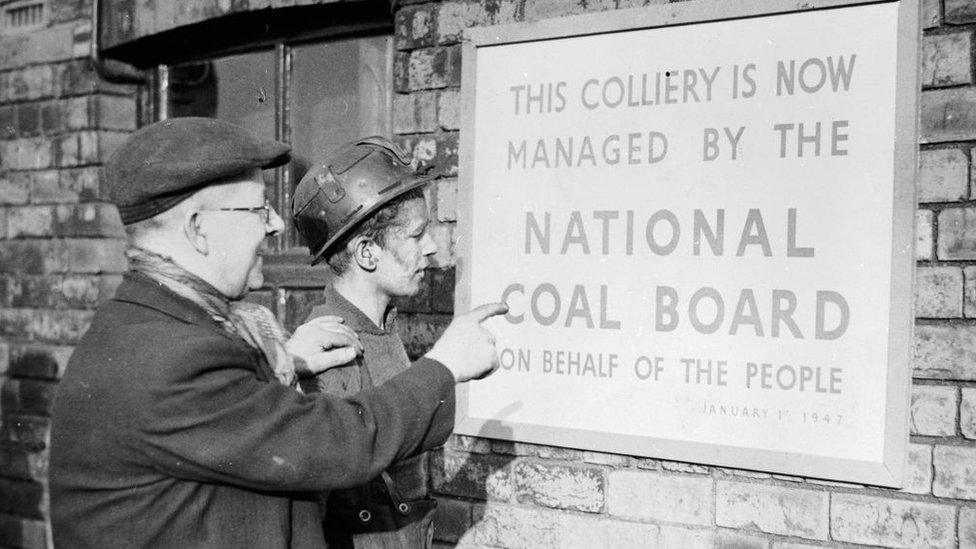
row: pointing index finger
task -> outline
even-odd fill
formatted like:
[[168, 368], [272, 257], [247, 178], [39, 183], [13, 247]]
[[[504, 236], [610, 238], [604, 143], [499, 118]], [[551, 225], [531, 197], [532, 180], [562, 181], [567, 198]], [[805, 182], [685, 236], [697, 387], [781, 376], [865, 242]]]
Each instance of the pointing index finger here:
[[491, 317], [507, 313], [509, 309], [506, 303], [499, 302], [484, 304], [473, 309], [467, 314], [473, 317], [477, 322], [481, 322]]

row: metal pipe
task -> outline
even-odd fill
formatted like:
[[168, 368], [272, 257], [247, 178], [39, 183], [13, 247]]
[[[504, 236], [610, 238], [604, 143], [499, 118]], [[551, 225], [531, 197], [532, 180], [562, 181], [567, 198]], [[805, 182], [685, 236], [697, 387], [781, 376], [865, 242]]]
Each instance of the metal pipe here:
[[148, 84], [149, 78], [146, 72], [124, 62], [102, 58], [100, 52], [101, 47], [100, 14], [101, 0], [93, 0], [92, 4], [91, 25], [91, 34], [89, 60], [91, 67], [100, 78], [113, 83], [128, 84]]
[[[290, 120], [290, 78], [292, 67], [292, 53], [291, 48], [282, 43], [278, 43], [275, 48], [276, 88], [276, 96], [275, 109], [276, 119], [275, 136], [278, 141], [291, 143]], [[276, 170], [276, 207], [279, 212], [286, 212], [290, 209], [292, 169], [292, 164], [288, 163]], [[277, 251], [283, 251], [293, 245], [290, 225], [281, 233], [275, 237], [275, 246]]]

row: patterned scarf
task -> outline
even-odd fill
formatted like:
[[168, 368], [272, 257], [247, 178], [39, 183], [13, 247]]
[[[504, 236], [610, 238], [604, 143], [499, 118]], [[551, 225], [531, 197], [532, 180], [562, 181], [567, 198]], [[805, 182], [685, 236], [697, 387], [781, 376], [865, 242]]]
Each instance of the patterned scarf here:
[[228, 299], [209, 283], [179, 266], [169, 257], [138, 247], [129, 247], [126, 252], [132, 270], [142, 273], [200, 306], [227, 331], [240, 337], [252, 347], [262, 352], [279, 382], [286, 386], [298, 389], [293, 358], [284, 347], [289, 335], [268, 308], [251, 302]]

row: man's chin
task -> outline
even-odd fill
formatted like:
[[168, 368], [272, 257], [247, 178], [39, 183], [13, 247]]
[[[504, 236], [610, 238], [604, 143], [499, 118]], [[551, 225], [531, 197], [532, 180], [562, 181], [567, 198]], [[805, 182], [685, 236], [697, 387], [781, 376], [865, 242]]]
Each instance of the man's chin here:
[[247, 283], [244, 292], [256, 290], [262, 288], [264, 284], [263, 267], [263, 259], [259, 256], [256, 262], [248, 274]]

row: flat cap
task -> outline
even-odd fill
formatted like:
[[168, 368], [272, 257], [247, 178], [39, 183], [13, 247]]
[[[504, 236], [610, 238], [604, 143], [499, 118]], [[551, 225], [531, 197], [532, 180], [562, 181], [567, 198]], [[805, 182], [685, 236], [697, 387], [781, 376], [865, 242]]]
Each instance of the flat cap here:
[[186, 117], [169, 119], [154, 123], [133, 133], [106, 164], [109, 197], [118, 207], [123, 224], [129, 224], [148, 219], [175, 206], [200, 189], [214, 182], [239, 175], [253, 168], [267, 169], [285, 164], [290, 159], [290, 147], [284, 143], [257, 138], [243, 128], [221, 120], [209, 118]]

